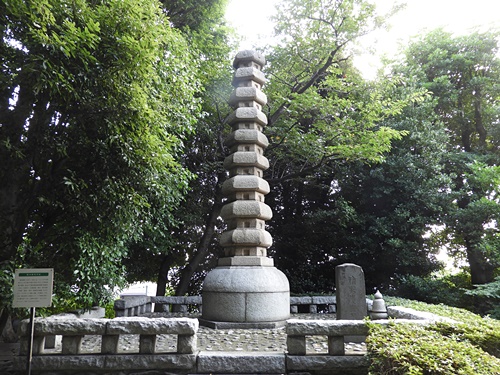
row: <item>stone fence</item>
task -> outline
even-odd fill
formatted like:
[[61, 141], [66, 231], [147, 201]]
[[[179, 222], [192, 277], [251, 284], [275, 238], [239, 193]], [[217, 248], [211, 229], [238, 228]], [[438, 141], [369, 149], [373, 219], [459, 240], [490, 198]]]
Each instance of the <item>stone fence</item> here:
[[[32, 369], [38, 372], [48, 372], [56, 370], [61, 373], [82, 372], [86, 373], [95, 372], [108, 373], [132, 370], [146, 370], [150, 368], [163, 369], [181, 372], [195, 367], [196, 360], [198, 320], [186, 318], [157, 318], [153, 319], [135, 317], [131, 318], [99, 319], [35, 319], [34, 330]], [[156, 346], [157, 336], [166, 334], [177, 335], [177, 349], [172, 353], [156, 353]], [[29, 329], [26, 320], [20, 327], [20, 334], [21, 342], [19, 359], [14, 365], [19, 369], [23, 369], [28, 349]], [[124, 353], [120, 351], [120, 338], [125, 335], [139, 335], [139, 346], [137, 352], [130, 352]], [[89, 336], [97, 336], [100, 343], [100, 351], [96, 353], [82, 353], [82, 339]], [[62, 343], [60, 352], [45, 349], [45, 338], [55, 335], [62, 335]]]
[[[136, 316], [151, 312], [152, 308], [152, 303], [162, 305], [161, 311], [166, 312], [179, 312], [183, 313], [190, 312], [196, 312], [201, 313], [202, 309], [202, 300], [201, 296], [166, 296], [166, 297], [138, 295], [122, 295], [120, 299], [115, 301], [114, 305], [115, 315], [118, 317], [125, 317]], [[331, 313], [336, 313], [336, 297], [334, 296], [310, 296], [290, 297], [290, 313], [318, 313], [322, 312]], [[371, 310], [372, 300], [367, 299], [368, 310]]]
[[[288, 319], [284, 333], [286, 337], [286, 352], [225, 352], [197, 351], [198, 320], [187, 318], [158, 318], [124, 317], [112, 319], [36, 319], [35, 324], [32, 368], [38, 374], [64, 375], [75, 374], [137, 374], [165, 373], [182, 375], [191, 374], [286, 374], [307, 373], [312, 375], [335, 374], [368, 374], [369, 358], [365, 355], [346, 355], [344, 344], [347, 336], [368, 336], [368, 329], [364, 321], [356, 320], [322, 320]], [[387, 324], [391, 322], [402, 324], [425, 324], [442, 318], [432, 314], [422, 313], [409, 309], [390, 307], [389, 312], [391, 316], [411, 317], [408, 319], [380, 320], [372, 321], [377, 324]], [[20, 355], [16, 359], [14, 365], [18, 370], [24, 370], [28, 348], [28, 324], [25, 320], [20, 327], [21, 343]], [[306, 340], [312, 336], [327, 340], [327, 354], [308, 353], [306, 349]], [[166, 352], [158, 350], [157, 340], [159, 335], [173, 335], [177, 337], [176, 345]], [[62, 344], [56, 349], [46, 349], [44, 343], [45, 337], [62, 335]], [[124, 348], [123, 336], [138, 335], [138, 348]], [[93, 352], [82, 352], [82, 340], [90, 338], [94, 340]]]

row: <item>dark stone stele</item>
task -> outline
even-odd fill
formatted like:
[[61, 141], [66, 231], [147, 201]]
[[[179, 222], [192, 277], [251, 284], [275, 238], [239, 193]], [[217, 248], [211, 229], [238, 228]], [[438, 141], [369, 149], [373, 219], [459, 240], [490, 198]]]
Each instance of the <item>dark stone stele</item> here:
[[[335, 270], [337, 313], [337, 320], [363, 320], [368, 314], [366, 298], [366, 293], [364, 273], [362, 268], [356, 264], [346, 263], [336, 267]], [[362, 342], [366, 339], [364, 336], [345, 336], [345, 342]]]

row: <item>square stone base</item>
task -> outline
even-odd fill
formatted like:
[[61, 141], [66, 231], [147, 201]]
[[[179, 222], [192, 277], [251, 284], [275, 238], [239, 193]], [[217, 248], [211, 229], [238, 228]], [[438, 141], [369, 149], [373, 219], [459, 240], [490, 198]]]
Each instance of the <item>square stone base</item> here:
[[199, 324], [202, 326], [214, 329], [273, 329], [285, 327], [287, 321], [265, 322], [227, 322], [213, 321], [199, 318]]

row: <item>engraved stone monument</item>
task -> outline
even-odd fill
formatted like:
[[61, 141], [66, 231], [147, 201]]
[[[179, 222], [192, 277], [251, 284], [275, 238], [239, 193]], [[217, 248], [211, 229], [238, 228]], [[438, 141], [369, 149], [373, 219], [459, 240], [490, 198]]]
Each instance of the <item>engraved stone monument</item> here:
[[[354, 264], [347, 263], [337, 266], [335, 269], [337, 316], [337, 320], [363, 320], [368, 314], [366, 298], [366, 294], [365, 281], [363, 269], [359, 266]], [[346, 336], [345, 341], [358, 342], [364, 341], [366, 337], [360, 336]]]
[[283, 325], [289, 317], [289, 284], [285, 275], [274, 267], [273, 259], [267, 257], [267, 249], [272, 243], [271, 235], [265, 230], [265, 221], [271, 219], [272, 213], [270, 207], [264, 203], [264, 196], [270, 191], [269, 184], [263, 178], [263, 173], [270, 165], [263, 153], [269, 142], [263, 131], [267, 123], [267, 116], [261, 111], [268, 99], [261, 89], [266, 80], [262, 70], [266, 60], [262, 55], [254, 51], [245, 50], [238, 53], [234, 60], [233, 66], [235, 70], [233, 81], [234, 90], [230, 98], [230, 104], [235, 109], [228, 121], [233, 131], [225, 142], [231, 153], [224, 161], [224, 167], [229, 171], [229, 178], [223, 183], [223, 192], [227, 200], [221, 212], [221, 216], [226, 222], [229, 228], [221, 236], [220, 243], [224, 250], [225, 257], [219, 259], [218, 266], [206, 276], [202, 290], [203, 306], [201, 324], [215, 328], [270, 328]]

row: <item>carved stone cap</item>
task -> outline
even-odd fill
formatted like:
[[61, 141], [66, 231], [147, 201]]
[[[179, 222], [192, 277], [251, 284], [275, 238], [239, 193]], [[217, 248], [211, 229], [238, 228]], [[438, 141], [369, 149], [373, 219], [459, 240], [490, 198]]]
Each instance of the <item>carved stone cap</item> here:
[[255, 144], [259, 146], [264, 148], [268, 147], [269, 143], [268, 139], [263, 133], [258, 131], [255, 129], [237, 129], [229, 135], [225, 142], [226, 145], [230, 147], [236, 144]]
[[243, 67], [237, 69], [234, 74], [232, 82], [233, 86], [238, 86], [240, 82], [245, 81], [254, 81], [262, 85], [266, 84], [266, 79], [263, 72], [254, 67]]
[[268, 194], [270, 191], [270, 187], [267, 181], [257, 176], [251, 175], [237, 175], [225, 181], [222, 186], [222, 190], [223, 194], [228, 195], [236, 192], [247, 191], [255, 191], [264, 194]]
[[241, 63], [244, 62], [253, 62], [260, 66], [261, 67], [265, 65], [266, 61], [264, 56], [260, 53], [253, 50], [244, 50], [237, 53], [233, 62], [233, 66], [235, 69], [239, 67], [240, 67]]
[[267, 118], [265, 114], [261, 111], [254, 107], [239, 107], [229, 115], [227, 121], [231, 125], [240, 122], [256, 122], [263, 126], [267, 125]]
[[254, 101], [258, 103], [263, 106], [267, 103], [267, 96], [260, 90], [254, 87], [237, 87], [232, 93], [229, 100], [229, 104], [234, 107], [238, 107], [239, 102]]

